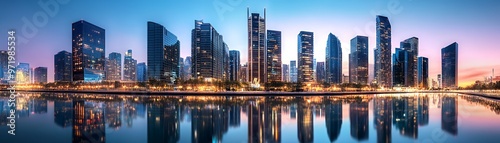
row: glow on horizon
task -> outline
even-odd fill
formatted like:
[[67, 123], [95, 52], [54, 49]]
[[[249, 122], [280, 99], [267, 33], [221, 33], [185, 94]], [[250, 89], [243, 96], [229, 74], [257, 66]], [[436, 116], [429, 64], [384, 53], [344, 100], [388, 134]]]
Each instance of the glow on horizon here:
[[[83, 19], [106, 29], [106, 55], [112, 52], [124, 53], [129, 49], [133, 50], [133, 57], [140, 62], [146, 62], [146, 21], [154, 21], [160, 23], [177, 36], [181, 42], [181, 57], [190, 56], [190, 50], [191, 30], [194, 25], [194, 20], [201, 19], [213, 25], [223, 36], [230, 49], [240, 50], [242, 64], [247, 61], [247, 37], [246, 8], [250, 7], [250, 12], [257, 12], [263, 14], [263, 9], [267, 8], [267, 29], [282, 31], [282, 62], [288, 65], [290, 60], [295, 60], [297, 56], [297, 34], [301, 31], [309, 31], [314, 32], [315, 58], [319, 61], [323, 61], [328, 33], [334, 33], [341, 41], [343, 52], [343, 72], [347, 75], [347, 56], [350, 52], [350, 39], [357, 35], [368, 36], [370, 45], [369, 56], [370, 64], [373, 64], [373, 50], [375, 46], [375, 15], [384, 15], [388, 16], [392, 26], [392, 50], [399, 46], [399, 42], [410, 37], [419, 37], [419, 56], [429, 57], [430, 67], [430, 78], [434, 80], [441, 71], [440, 49], [454, 42], [459, 43], [459, 86], [471, 85], [475, 80], [483, 80], [485, 76], [490, 76], [493, 68], [500, 70], [499, 48], [495, 41], [500, 38], [500, 20], [495, 18], [500, 2], [492, 1], [486, 3], [467, 1], [459, 3], [451, 0], [435, 1], [417, 1], [403, 0], [357, 1], [334, 1], [330, 0], [316, 1], [289, 1], [281, 0], [254, 2], [246, 1], [231, 3], [222, 0], [206, 1], [195, 0], [175, 1], [159, 1], [147, 3], [131, 2], [117, 2], [90, 0], [91, 1], [71, 1], [67, 4], [60, 6], [59, 12], [53, 17], [49, 17], [47, 25], [39, 28], [37, 34], [26, 43], [18, 45], [18, 62], [28, 62], [33, 68], [40, 66], [48, 67], [48, 80], [53, 82], [53, 55], [62, 50], [71, 51], [71, 23]], [[30, 19], [34, 13], [44, 10], [35, 2], [9, 1], [1, 1], [2, 17], [8, 23], [1, 23], [0, 28], [5, 31], [9, 29], [22, 29], [22, 17]], [[229, 6], [226, 13], [220, 15], [215, 9], [214, 4]], [[0, 38], [6, 39], [6, 34], [1, 34]], [[371, 76], [374, 69], [369, 69]]]

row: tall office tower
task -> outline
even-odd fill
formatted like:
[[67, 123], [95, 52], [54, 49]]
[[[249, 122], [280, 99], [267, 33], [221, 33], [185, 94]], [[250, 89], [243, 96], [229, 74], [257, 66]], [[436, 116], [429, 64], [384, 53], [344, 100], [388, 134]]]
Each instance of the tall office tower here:
[[0, 80], [9, 80], [8, 75], [9, 75], [8, 72], [8, 52], [5, 50], [0, 50]]
[[144, 82], [148, 80], [147, 77], [147, 67], [145, 62], [140, 62], [142, 63], [138, 63], [137, 66], [136, 70], [137, 74], [136, 73], [137, 77], [137, 81], [140, 82]]
[[239, 73], [240, 77], [240, 80], [238, 81], [243, 82], [247, 82], [249, 81], [248, 78], [249, 75], [248, 74], [249, 69], [248, 68], [248, 63], [246, 63], [242, 66], [241, 65], [240, 71], [240, 75]]
[[282, 67], [282, 74], [283, 72], [282, 81], [285, 82], [290, 82], [290, 74], [289, 65], [287, 64], [283, 64]]
[[195, 27], [192, 31], [192, 46], [191, 51], [192, 63], [192, 73], [194, 78], [201, 79], [207, 81], [218, 81], [223, 80], [224, 68], [225, 44], [222, 37], [210, 23], [205, 23], [201, 20], [195, 20]]
[[181, 81], [185, 81], [186, 79], [184, 78], [185, 76], [184, 70], [185, 66], [184, 62], [184, 58], [180, 57], [179, 60], [179, 79], [180, 77]]
[[438, 84], [438, 88], [442, 88], [442, 75], [440, 74], [437, 75]]
[[224, 41], [223, 46], [224, 46], [223, 49], [223, 61], [222, 65], [223, 69], [222, 67], [223, 73], [223, 79], [221, 80], [225, 81], [228, 81], [230, 77], [229, 76], [230, 72], [229, 74], [229, 62], [230, 64], [229, 57], [229, 48], [228, 46]]
[[357, 36], [352, 39], [351, 40], [351, 52], [349, 55], [349, 82], [351, 83], [364, 84], [368, 84], [368, 37], [364, 36]]
[[47, 67], [38, 67], [34, 69], [34, 83], [47, 83]]
[[326, 73], [326, 78], [325, 78], [327, 83], [335, 84], [339, 84], [342, 83], [342, 50], [340, 41], [336, 36], [331, 33], [328, 36], [326, 51], [325, 67]]
[[429, 82], [428, 84], [429, 78], [429, 65], [428, 58], [424, 57], [418, 57], [418, 86], [419, 88], [423, 88], [425, 89], [429, 88]]
[[325, 66], [325, 62], [317, 62], [316, 71], [316, 77], [317, 81], [315, 82], [320, 83], [325, 83], [326, 81], [326, 75]]
[[106, 62], [105, 53], [105, 30], [102, 28], [83, 20], [81, 20], [72, 24], [72, 53], [73, 81], [78, 82], [99, 82], [104, 80], [105, 74], [105, 60]]
[[282, 70], [281, 63], [282, 65], [281, 56], [281, 31], [267, 30], [267, 65], [266, 63], [267, 69], [267, 81], [265, 82], [277, 81], [281, 81], [282, 79]]
[[147, 72], [148, 80], [150, 79], [171, 82], [169, 83], [174, 83], [179, 73], [178, 62], [180, 54], [180, 43], [177, 39], [177, 37], [169, 31], [163, 26], [157, 23], [148, 21], [148, 39], [147, 50], [148, 48], [147, 57]]
[[390, 87], [392, 86], [391, 81], [392, 83], [391, 62], [391, 25], [388, 18], [384, 16], [383, 16], [378, 15], [376, 19], [376, 43], [375, 56], [374, 54], [375, 60], [375, 68], [374, 72], [375, 80], [378, 84], [379, 86], [384, 87]]
[[108, 58], [106, 61], [106, 67], [105, 65], [106, 71], [106, 75], [105, 73], [106, 80], [111, 81], [120, 81], [121, 79], [121, 58], [121, 54], [119, 53], [114, 52], [110, 53]]
[[297, 81], [305, 83], [306, 82], [313, 82], [315, 77], [313, 77], [313, 60], [314, 52], [313, 47], [314, 49], [313, 41], [314, 37], [312, 32], [301, 31], [298, 35], [298, 59], [297, 63], [298, 68], [297, 73]]
[[297, 68], [296, 62], [297, 61], [294, 60], [290, 61], [290, 81], [295, 83], [296, 81], [297, 83], [297, 77], [298, 79], [297, 75], [297, 71], [298, 73]]
[[314, 82], [317, 82], [316, 76], [317, 78], [316, 74], [317, 70], [316, 72], [317, 65], [317, 62], [315, 58], [313, 60], [313, 66], [312, 70], [313, 68], [312, 77], [314, 77]]
[[15, 79], [17, 84], [27, 84], [31, 83], [30, 65], [27, 63], [19, 63], [16, 68], [16, 77]]
[[418, 77], [417, 79], [418, 73], [417, 61], [418, 59], [418, 43], [419, 39], [415, 37], [412, 37], [401, 42], [400, 44], [400, 48], [401, 48], [407, 52], [407, 57], [405, 61], [405, 82], [406, 86], [413, 87], [417, 87], [418, 85]]
[[136, 81], [137, 78], [136, 74], [137, 62], [136, 60], [132, 58], [132, 50], [130, 49], [125, 53], [124, 60], [123, 76], [123, 80], [126, 81]]
[[187, 80], [191, 79], [192, 76], [191, 71], [192, 62], [191, 61], [191, 56], [188, 56], [185, 58], [183, 71], [185, 74], [183, 75], [185, 75], [184, 79]]
[[248, 33], [248, 70], [249, 68], [248, 78], [249, 82], [257, 82], [263, 84], [266, 80], [266, 45], [265, 47], [266, 41], [266, 9], [264, 9], [264, 13], [263, 17], [258, 13], [249, 13], [249, 9], [247, 7]]
[[442, 88], [454, 88], [458, 86], [458, 44], [455, 42], [451, 44], [442, 49], [441, 48], [442, 68]]
[[73, 78], [72, 77], [72, 72], [73, 74], [72, 67], [72, 54], [69, 52], [65, 51], [61, 51], [55, 55], [54, 56], [54, 81], [57, 82], [71, 82]]
[[236, 50], [231, 50], [229, 54], [230, 55], [229, 66], [229, 80], [232, 81], [239, 81], [240, 67], [240, 52]]
[[393, 86], [396, 87], [406, 87], [407, 85], [405, 81], [406, 81], [405, 74], [406, 69], [405, 66], [406, 60], [407, 62], [408, 53], [407, 51], [401, 48], [397, 48], [394, 50], [396, 50], [393, 56], [393, 72], [392, 70], [393, 78]]

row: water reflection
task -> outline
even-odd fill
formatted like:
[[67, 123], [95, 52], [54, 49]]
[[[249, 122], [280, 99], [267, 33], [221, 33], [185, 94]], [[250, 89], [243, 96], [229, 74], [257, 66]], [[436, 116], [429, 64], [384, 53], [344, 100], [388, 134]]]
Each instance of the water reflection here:
[[[315, 142], [343, 142], [364, 141], [386, 143], [413, 140], [421, 140], [421, 136], [428, 137], [431, 133], [427, 127], [433, 126], [451, 136], [460, 137], [457, 130], [461, 129], [457, 120], [468, 120], [459, 117], [459, 107], [466, 103], [487, 107], [487, 112], [494, 112], [496, 119], [500, 119], [500, 102], [472, 96], [442, 95], [423, 95], [419, 94], [399, 95], [328, 96], [292, 97], [229, 97], [223, 96], [215, 97], [211, 96], [201, 97], [185, 96], [181, 97], [163, 96], [128, 96], [106, 95], [56, 94], [34, 94], [30, 93], [19, 97], [16, 103], [17, 119], [35, 118], [43, 116], [54, 116], [46, 123], [53, 123], [55, 127], [71, 130], [71, 142], [108, 142], [116, 138], [132, 138], [136, 136], [134, 131], [144, 127], [144, 140], [138, 142], [191, 142], [195, 143], [214, 142], [243, 142], [259, 143], [300, 142], [304, 143]], [[7, 122], [8, 111], [7, 98], [0, 96], [0, 125], [5, 126]], [[35, 132], [25, 129], [19, 129], [26, 134], [36, 134]], [[132, 133], [120, 133], [121, 130], [132, 129]], [[369, 113], [373, 113], [372, 122], [370, 117]], [[47, 111], [53, 107], [53, 111]]]

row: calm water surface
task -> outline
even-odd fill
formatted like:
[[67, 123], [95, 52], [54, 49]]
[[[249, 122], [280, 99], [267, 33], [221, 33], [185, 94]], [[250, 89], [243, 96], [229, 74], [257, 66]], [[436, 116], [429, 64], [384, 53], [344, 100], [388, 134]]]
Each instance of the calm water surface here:
[[439, 142], [500, 142], [500, 101], [459, 94], [407, 94], [339, 96], [275, 97], [218, 97], [210, 96], [202, 97], [186, 96], [182, 97], [164, 96], [149, 96], [98, 95], [46, 93], [21, 93], [17, 100], [16, 136], [7, 135], [8, 98], [0, 95], [0, 143], [36, 143], [104, 142], [115, 143], [178, 142], [182, 143], [215, 142], [235, 143], [258, 142], [280, 142], [284, 143], [307, 142]]

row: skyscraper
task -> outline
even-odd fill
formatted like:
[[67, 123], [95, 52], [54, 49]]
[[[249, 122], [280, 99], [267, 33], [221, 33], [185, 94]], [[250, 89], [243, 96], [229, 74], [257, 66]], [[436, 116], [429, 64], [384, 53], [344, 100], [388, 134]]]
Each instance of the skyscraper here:
[[[229, 79], [229, 62], [230, 64], [229, 57], [229, 49], [228, 45], [224, 42], [223, 43], [223, 53], [222, 57], [223, 61], [222, 65], [223, 69], [222, 67], [223, 72], [223, 76], [222, 80], [224, 81], [228, 81]], [[221, 37], [222, 39], [222, 36]]]
[[126, 81], [136, 81], [136, 72], [137, 62], [136, 60], [132, 58], [132, 50], [130, 49], [125, 53], [124, 60], [123, 76], [123, 80]]
[[191, 61], [191, 56], [188, 56], [185, 58], [183, 72], [185, 73], [184, 76], [185, 76], [184, 79], [187, 80], [191, 79], [192, 76], [191, 71], [192, 61], [191, 63], [192, 59]]
[[246, 82], [250, 81], [248, 79], [248, 71], [249, 71], [248, 67], [248, 63], [245, 63], [242, 67], [241, 65], [240, 72], [240, 77], [239, 77], [241, 82]]
[[291, 61], [290, 62], [290, 82], [297, 82], [297, 67], [296, 62], [297, 61], [293, 60]]
[[229, 56], [230, 58], [229, 63], [229, 80], [232, 81], [237, 81], [239, 80], [240, 60], [240, 52], [236, 50], [231, 50]]
[[325, 66], [325, 62], [317, 62], [316, 71], [316, 75], [317, 83], [324, 83], [326, 82], [326, 78], [324, 77], [326, 77]]
[[325, 78], [327, 83], [338, 84], [342, 83], [342, 53], [341, 44], [339, 40], [336, 36], [331, 33], [328, 36], [326, 51], [325, 67], [326, 73], [326, 78]]
[[147, 67], [145, 63], [143, 62], [139, 63], [137, 65], [137, 81], [140, 82], [144, 82], [148, 80], [147, 77]]
[[282, 72], [281, 67], [282, 62], [281, 59], [281, 31], [267, 30], [267, 78], [267, 82], [276, 81], [281, 81]]
[[290, 74], [289, 65], [287, 64], [283, 64], [282, 67], [282, 71], [283, 75], [282, 77], [282, 81], [286, 82], [290, 82]]
[[184, 63], [184, 58], [180, 57], [179, 60], [179, 76], [182, 81], [184, 81], [187, 79], [184, 79], [185, 75], [184, 70], [185, 66], [184, 68], [185, 64]]
[[173, 83], [177, 77], [179, 73], [178, 63], [180, 52], [180, 43], [177, 39], [177, 37], [169, 31], [163, 26], [157, 23], [148, 21], [148, 41], [147, 50], [148, 48], [147, 57], [147, 72], [148, 80], [151, 79], [170, 82]]
[[201, 79], [207, 81], [213, 81], [224, 80], [224, 63], [225, 51], [226, 47], [222, 37], [210, 23], [205, 23], [201, 20], [195, 20], [195, 27], [192, 31], [192, 46], [191, 50], [192, 62], [192, 73], [194, 78]]
[[121, 79], [121, 58], [121, 54], [119, 53], [114, 52], [110, 53], [108, 58], [106, 61], [106, 67], [105, 65], [106, 71], [106, 79], [110, 81], [120, 81]]
[[6, 80], [10, 79], [8, 77], [9, 74], [8, 73], [8, 52], [5, 50], [0, 50], [0, 79], [2, 80]]
[[429, 78], [429, 67], [428, 58], [424, 57], [418, 57], [418, 86], [419, 88], [423, 88], [425, 89], [429, 88], [429, 82], [428, 84]]
[[405, 82], [406, 86], [413, 87], [417, 87], [418, 85], [418, 77], [417, 79], [418, 73], [417, 61], [418, 59], [418, 43], [419, 39], [415, 37], [412, 37], [401, 42], [400, 44], [400, 48], [401, 48], [407, 52], [407, 57], [405, 61], [405, 75], [404, 73], [405, 78]]
[[396, 50], [393, 56], [393, 72], [392, 70], [393, 78], [393, 86], [398, 87], [403, 87], [407, 86], [406, 82], [405, 73], [406, 69], [405, 66], [408, 56], [408, 52], [405, 50], [401, 48], [397, 48], [394, 50]]
[[376, 19], [376, 40], [375, 63], [375, 69], [374, 73], [375, 79], [379, 86], [384, 87], [390, 87], [392, 86], [391, 81], [392, 83], [391, 62], [391, 25], [388, 18], [387, 17], [378, 15]]
[[352, 39], [351, 40], [351, 52], [349, 55], [349, 79], [350, 83], [367, 84], [368, 82], [368, 37], [364, 36], [357, 36]]
[[38, 67], [34, 69], [34, 83], [47, 83], [47, 67]]
[[105, 70], [105, 30], [102, 28], [83, 20], [81, 20], [72, 24], [72, 52], [73, 81], [82, 82], [99, 82], [104, 80]]
[[73, 78], [72, 77], [72, 54], [69, 52], [65, 51], [61, 51], [55, 55], [54, 56], [54, 81], [56, 82], [60, 82], [62, 81], [67, 82], [71, 82]]
[[442, 49], [441, 48], [442, 62], [442, 88], [453, 88], [458, 86], [458, 45], [456, 42], [449, 45]]
[[313, 41], [314, 37], [312, 32], [301, 31], [298, 35], [298, 60], [297, 81], [300, 82], [313, 82], [315, 77], [313, 77], [313, 60], [314, 52], [313, 47], [314, 49]]
[[31, 78], [30, 65], [27, 63], [19, 63], [16, 68], [16, 80], [17, 84], [27, 84], [31, 83]]
[[247, 7], [248, 27], [248, 64], [249, 74], [248, 80], [251, 82], [257, 82], [263, 84], [266, 80], [265, 81], [266, 75], [266, 51], [267, 51], [265, 46], [266, 42], [266, 9], [264, 9], [264, 17], [261, 17], [259, 13], [252, 13], [251, 16]]

